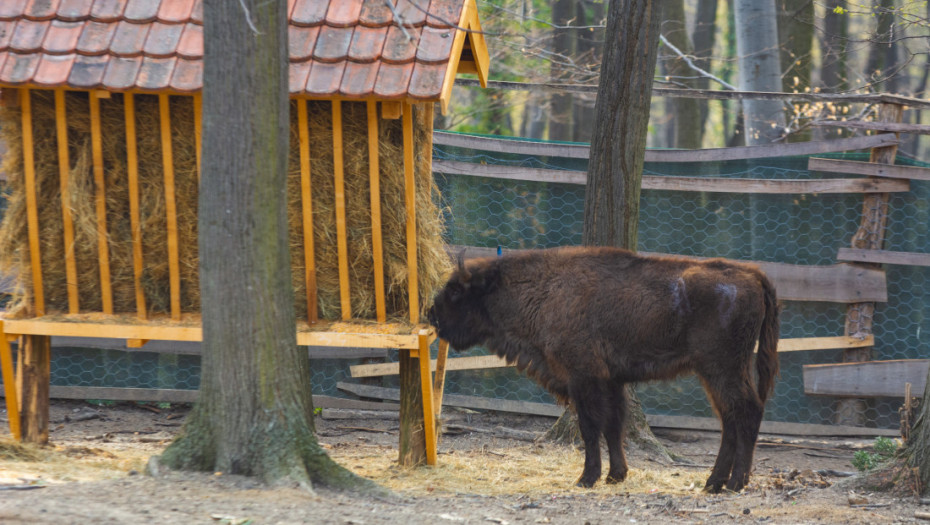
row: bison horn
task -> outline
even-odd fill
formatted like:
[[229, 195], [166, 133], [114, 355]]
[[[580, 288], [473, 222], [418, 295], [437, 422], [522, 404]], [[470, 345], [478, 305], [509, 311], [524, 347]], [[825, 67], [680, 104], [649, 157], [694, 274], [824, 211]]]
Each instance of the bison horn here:
[[470, 273], [466, 270], [464, 262], [465, 260], [465, 249], [462, 249], [457, 256], [457, 265], [462, 279], [467, 282], [471, 277]]

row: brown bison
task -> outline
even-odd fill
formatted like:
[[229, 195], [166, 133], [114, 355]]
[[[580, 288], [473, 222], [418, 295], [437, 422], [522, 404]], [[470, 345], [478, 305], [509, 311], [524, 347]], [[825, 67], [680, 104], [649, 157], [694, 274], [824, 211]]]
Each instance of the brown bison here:
[[[609, 452], [608, 484], [624, 481], [628, 468], [621, 444], [627, 408], [626, 383], [673, 378], [692, 371], [698, 375], [722, 424], [721, 446], [704, 490], [718, 492], [724, 487], [737, 492], [747, 484], [766, 399], [770, 395], [778, 368], [777, 347], [779, 323], [775, 289], [767, 277], [754, 266], [731, 261], [641, 256], [619, 248], [573, 248], [525, 251], [501, 257], [463, 261], [437, 296], [427, 316], [439, 335], [459, 351], [482, 344], [519, 368], [563, 402], [574, 405], [585, 447], [585, 464], [577, 485], [590, 488], [601, 477], [600, 434], [605, 436]], [[760, 342], [756, 364], [758, 379], [754, 387], [752, 364], [756, 340]]]

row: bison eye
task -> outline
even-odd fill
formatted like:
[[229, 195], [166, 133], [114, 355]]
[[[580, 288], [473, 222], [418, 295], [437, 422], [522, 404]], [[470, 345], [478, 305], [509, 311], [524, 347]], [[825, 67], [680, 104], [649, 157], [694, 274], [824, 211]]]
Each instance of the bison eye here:
[[449, 290], [449, 295], [448, 295], [450, 302], [457, 302], [461, 300], [464, 296], [464, 289], [460, 285], [454, 284], [456, 285], [450, 285]]

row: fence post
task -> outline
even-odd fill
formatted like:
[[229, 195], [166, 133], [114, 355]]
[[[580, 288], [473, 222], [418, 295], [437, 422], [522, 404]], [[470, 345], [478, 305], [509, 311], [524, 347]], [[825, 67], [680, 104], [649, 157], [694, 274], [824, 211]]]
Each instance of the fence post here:
[[19, 398], [21, 402], [21, 426], [22, 440], [29, 443], [44, 444], [48, 443], [49, 435], [49, 399], [50, 377], [50, 336], [27, 335], [22, 337], [22, 344], [19, 351], [19, 361], [21, 365], [20, 380], [18, 386], [20, 387]]
[[[867, 194], [864, 198], [862, 219], [859, 227], [852, 239], [851, 248], [879, 250], [882, 248], [888, 216], [889, 193]], [[845, 331], [846, 336], [863, 337], [873, 334], [874, 302], [851, 303], [847, 308]], [[862, 399], [842, 399], [837, 403], [836, 424], [862, 426], [865, 422], [866, 401]], [[878, 122], [897, 123], [902, 121], [903, 107], [897, 104], [884, 103], [879, 106]], [[893, 164], [897, 151], [897, 145], [872, 148], [870, 159], [871, 163]], [[844, 349], [842, 362], [861, 362], [870, 360], [872, 347]], [[881, 268], [878, 264], [861, 263], [870, 268]]]

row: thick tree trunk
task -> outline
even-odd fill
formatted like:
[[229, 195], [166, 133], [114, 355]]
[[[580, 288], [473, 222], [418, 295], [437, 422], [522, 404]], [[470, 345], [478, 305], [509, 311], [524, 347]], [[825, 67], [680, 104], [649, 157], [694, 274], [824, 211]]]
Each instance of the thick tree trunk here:
[[[810, 0], [778, 0], [778, 28], [780, 47], [780, 61], [782, 73], [782, 92], [805, 92], [806, 88], [811, 88], [813, 39], [814, 35], [814, 3]], [[809, 141], [811, 137], [811, 132], [807, 130], [792, 134], [788, 139], [792, 142], [800, 142]]]
[[[716, 30], [716, 20], [718, 4], [718, 0], [698, 0], [697, 10], [692, 31], [693, 53], [695, 57], [694, 64], [706, 71], [711, 71], [711, 58], [714, 46]], [[709, 112], [709, 100], [698, 100], [700, 110], [701, 134], [701, 143], [703, 143], [704, 128]], [[695, 88], [700, 89], [709, 89], [711, 80], [705, 76], [701, 76], [695, 80]]]
[[309, 489], [311, 482], [340, 487], [374, 487], [333, 463], [315, 440], [308, 354], [296, 347], [294, 302], [290, 276], [286, 211], [286, 183], [289, 126], [287, 89], [286, 0], [228, 2], [216, 0], [204, 2], [205, 50], [203, 105], [203, 165], [199, 209], [199, 247], [204, 341], [200, 397], [182, 434], [165, 452], [160, 461], [168, 467], [256, 476], [270, 483], [297, 483]]
[[[648, 0], [616, 0], [609, 3], [602, 66], [599, 85], [587, 181], [583, 241], [585, 245], [625, 247], [636, 250], [639, 215], [639, 204], [652, 86], [656, 63], [661, 3]], [[645, 416], [632, 388], [628, 387], [631, 403], [628, 413], [626, 435], [633, 442], [650, 441], [663, 451], [645, 421]], [[562, 426], [573, 426], [563, 421]]]
[[[779, 46], [776, 19], [775, 0], [734, 0], [734, 8], [739, 68], [739, 89], [745, 91], [780, 91], [782, 87], [780, 65], [778, 53]], [[761, 100], [743, 100], [742, 104], [743, 108], [746, 145], [753, 145], [769, 143], [781, 136], [785, 126], [785, 116], [781, 101]]]

